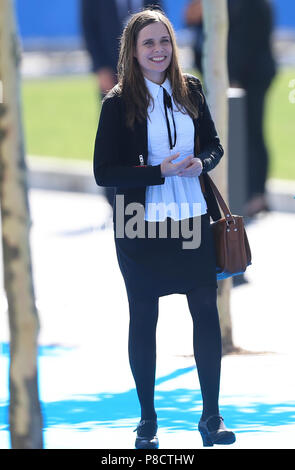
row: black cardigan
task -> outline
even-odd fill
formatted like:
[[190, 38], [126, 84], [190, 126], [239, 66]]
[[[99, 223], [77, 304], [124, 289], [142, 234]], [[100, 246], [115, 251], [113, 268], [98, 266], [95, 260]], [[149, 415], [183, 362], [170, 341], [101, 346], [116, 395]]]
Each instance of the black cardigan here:
[[[116, 187], [116, 194], [124, 194], [124, 206], [135, 201], [145, 206], [145, 198], [146, 186], [165, 184], [165, 178], [161, 174], [161, 165], [147, 165], [148, 152], [147, 131], [147, 120], [142, 122], [136, 121], [133, 130], [126, 126], [124, 116], [124, 105], [121, 96], [115, 93], [110, 93], [103, 102], [95, 143], [93, 167], [96, 182], [98, 186]], [[195, 156], [201, 159], [203, 163], [203, 179], [205, 187], [204, 193], [209, 213], [214, 221], [220, 217], [220, 212], [207, 178], [206, 173], [214, 168], [220, 160], [223, 154], [223, 150], [203, 92], [199, 79], [189, 74], [185, 74], [193, 101], [199, 109], [199, 117], [193, 120], [195, 129], [195, 137], [199, 136], [201, 153], [197, 153], [195, 144]], [[114, 198], [114, 213], [115, 211], [116, 198]]]

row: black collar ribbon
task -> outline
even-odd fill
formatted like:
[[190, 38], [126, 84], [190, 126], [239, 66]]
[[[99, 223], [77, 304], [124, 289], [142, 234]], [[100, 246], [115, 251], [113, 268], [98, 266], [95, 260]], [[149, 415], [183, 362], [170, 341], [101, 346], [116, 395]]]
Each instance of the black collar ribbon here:
[[[167, 127], [169, 140], [170, 148], [170, 150], [174, 148], [176, 144], [176, 140], [177, 136], [176, 135], [176, 128], [173, 111], [172, 102], [171, 97], [167, 91], [163, 86], [163, 100]], [[174, 129], [174, 143], [172, 143], [171, 129], [168, 117], [168, 107], [171, 111], [171, 113]]]

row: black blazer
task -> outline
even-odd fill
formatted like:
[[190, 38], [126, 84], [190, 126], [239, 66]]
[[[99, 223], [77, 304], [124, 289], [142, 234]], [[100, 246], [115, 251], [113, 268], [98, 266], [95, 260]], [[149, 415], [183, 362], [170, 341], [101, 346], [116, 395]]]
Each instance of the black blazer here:
[[[81, 27], [86, 47], [90, 56], [92, 64], [92, 69], [94, 72], [104, 67], [108, 67], [112, 69], [116, 72], [119, 53], [119, 39], [122, 33], [123, 25], [120, 20], [117, 9], [116, 0], [80, 0], [80, 9]], [[146, 0], [141, 2], [143, 7], [153, 4], [162, 8], [161, 1], [156, 1]]]
[[[108, 187], [116, 187], [116, 194], [124, 194], [124, 206], [135, 201], [145, 206], [145, 198], [146, 186], [164, 184], [165, 179], [161, 174], [161, 165], [147, 165], [148, 152], [147, 131], [147, 119], [143, 122], [136, 121], [134, 129], [127, 128], [125, 122], [124, 104], [122, 98], [114, 92], [110, 92], [103, 103], [95, 143], [93, 166], [94, 174], [97, 185]], [[195, 129], [195, 141], [199, 135], [201, 152], [197, 153], [195, 144], [195, 155], [203, 161], [203, 177], [205, 188], [205, 197], [209, 213], [214, 220], [220, 218], [220, 212], [216, 200], [206, 177], [207, 172], [213, 169], [219, 162], [223, 154], [223, 150], [212, 119], [199, 79], [189, 74], [184, 74], [188, 82], [191, 96], [199, 111], [199, 117], [193, 121]], [[116, 198], [114, 198], [114, 215], [115, 213]]]

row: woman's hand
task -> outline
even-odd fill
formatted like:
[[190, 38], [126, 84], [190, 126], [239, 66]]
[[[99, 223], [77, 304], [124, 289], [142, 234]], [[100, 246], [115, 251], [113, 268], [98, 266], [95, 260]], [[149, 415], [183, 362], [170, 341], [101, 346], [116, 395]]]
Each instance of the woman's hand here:
[[116, 82], [114, 75], [114, 73], [111, 68], [105, 67], [100, 69], [97, 73], [97, 77], [100, 90], [103, 94], [105, 94], [115, 86]]
[[172, 163], [172, 160], [174, 160], [178, 158], [180, 154], [181, 153], [177, 153], [164, 159], [161, 164], [161, 172], [163, 177], [174, 176], [179, 175], [186, 167], [190, 168], [193, 163], [194, 158], [193, 155], [190, 155], [181, 161], [177, 163]]
[[190, 164], [185, 168], [181, 170], [178, 174], [178, 176], [185, 177], [198, 177], [202, 172], [203, 168], [203, 164], [200, 158], [193, 158]]

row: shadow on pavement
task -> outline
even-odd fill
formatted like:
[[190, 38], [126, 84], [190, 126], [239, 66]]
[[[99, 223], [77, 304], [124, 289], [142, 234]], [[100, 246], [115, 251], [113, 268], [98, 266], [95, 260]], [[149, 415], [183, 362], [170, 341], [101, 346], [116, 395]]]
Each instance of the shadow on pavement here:
[[[127, 391], [116, 393], [107, 392], [94, 394], [73, 394], [71, 399], [41, 403], [44, 420], [44, 429], [57, 426], [68, 427], [86, 431], [93, 430], [101, 426], [111, 428], [129, 428], [139, 421], [139, 407], [135, 388]], [[200, 389], [177, 388], [168, 390], [157, 390], [157, 386], [161, 385], [195, 370], [194, 366], [175, 370], [171, 373], [156, 380], [155, 402], [160, 427], [165, 428], [166, 432], [187, 431], [195, 431], [200, 416], [202, 403]], [[295, 408], [294, 402], [275, 403], [266, 403], [242, 396], [240, 401], [241, 405], [236, 405], [239, 401], [239, 396], [235, 395], [233, 399], [233, 405], [226, 404], [221, 406], [220, 412], [224, 416], [227, 426], [237, 432], [262, 431], [270, 431], [264, 428], [294, 424]], [[1, 401], [0, 406], [0, 416], [1, 430], [8, 430], [8, 403]], [[45, 355], [58, 356], [58, 352], [62, 352], [63, 349], [45, 346], [39, 348], [39, 355]], [[8, 355], [8, 347], [7, 343], [2, 343], [2, 351]], [[221, 397], [229, 403], [231, 396]]]

